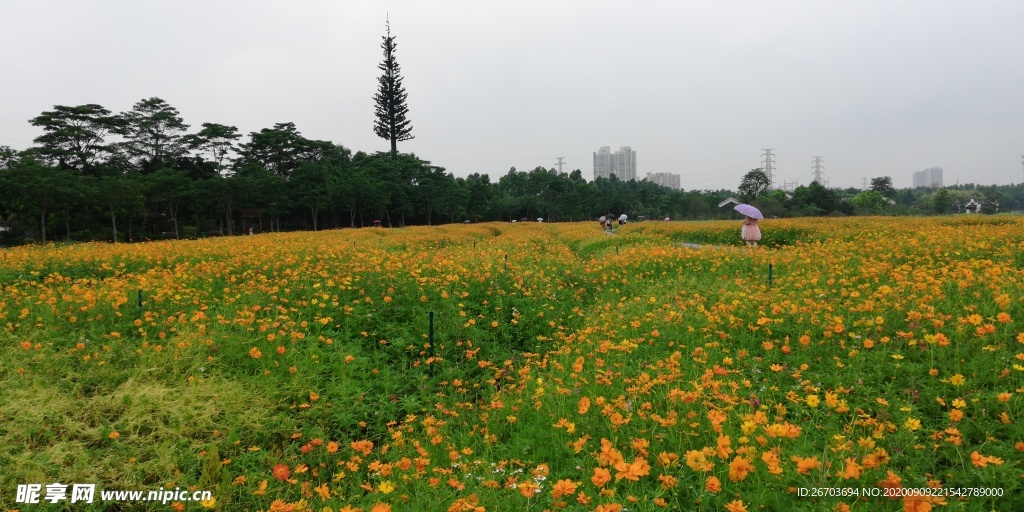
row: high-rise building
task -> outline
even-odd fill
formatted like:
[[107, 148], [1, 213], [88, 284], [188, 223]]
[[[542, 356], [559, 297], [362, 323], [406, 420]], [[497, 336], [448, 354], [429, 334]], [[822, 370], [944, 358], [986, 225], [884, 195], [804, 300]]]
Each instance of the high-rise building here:
[[604, 146], [599, 149], [599, 151], [593, 154], [594, 164], [594, 178], [595, 180], [600, 177], [606, 178], [610, 178], [611, 170], [611, 158], [610, 147]]
[[913, 184], [914, 188], [922, 187], [935, 188], [939, 188], [943, 187], [943, 168], [935, 167], [913, 173]]
[[621, 181], [637, 180], [636, 152], [632, 150], [630, 146], [624, 146], [614, 153], [611, 153], [610, 147], [604, 146], [593, 154], [594, 164], [594, 179], [600, 177], [609, 178], [613, 174]]
[[660, 173], [646, 173], [646, 181], [650, 182], [677, 190], [681, 188], [680, 175], [676, 174], [659, 172]]

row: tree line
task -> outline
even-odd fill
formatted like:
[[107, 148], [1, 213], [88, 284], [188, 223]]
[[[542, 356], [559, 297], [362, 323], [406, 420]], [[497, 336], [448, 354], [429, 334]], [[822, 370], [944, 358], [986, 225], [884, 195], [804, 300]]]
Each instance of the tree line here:
[[579, 170], [566, 173], [540, 167], [525, 172], [512, 168], [495, 182], [481, 172], [458, 178], [416, 155], [396, 152], [358, 153], [332, 142], [305, 138], [293, 123], [282, 123], [242, 136], [234, 126], [205, 122], [192, 131], [176, 109], [158, 97], [139, 100], [129, 111], [116, 114], [99, 105], [57, 106], [28, 121], [44, 132], [23, 152], [0, 146], [0, 234], [8, 244], [23, 240], [97, 240], [120, 241], [239, 234], [249, 231], [313, 230], [368, 226], [379, 220], [385, 226], [545, 218], [548, 222], [596, 219], [599, 215], [627, 213], [634, 219], [702, 219], [731, 217], [731, 211], [717, 205], [733, 195], [758, 205], [770, 216], [948, 212], [968, 196], [999, 204], [999, 210], [1019, 209], [1024, 202], [1022, 186], [949, 188], [941, 190], [894, 190], [888, 178], [875, 178], [871, 190], [832, 190], [815, 183], [788, 194], [764, 187], [751, 189], [746, 175], [737, 192], [730, 190], [679, 191], [644, 181], [621, 182], [614, 177], [587, 181]]

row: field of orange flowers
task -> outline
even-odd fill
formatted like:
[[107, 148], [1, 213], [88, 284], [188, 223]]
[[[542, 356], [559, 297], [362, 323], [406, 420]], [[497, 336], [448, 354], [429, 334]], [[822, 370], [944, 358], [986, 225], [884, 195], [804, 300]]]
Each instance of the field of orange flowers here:
[[636, 223], [607, 236], [593, 224], [491, 224], [295, 233], [125, 245], [47, 245], [0, 250], [0, 467], [0, 508], [33, 510], [47, 506], [14, 504], [18, 484], [89, 483], [112, 489], [188, 488], [213, 491], [214, 501], [132, 505], [144, 510], [351, 511], [493, 511], [1018, 510], [1024, 509], [1024, 307], [1024, 217], [769, 219], [762, 248], [739, 248], [739, 222]]

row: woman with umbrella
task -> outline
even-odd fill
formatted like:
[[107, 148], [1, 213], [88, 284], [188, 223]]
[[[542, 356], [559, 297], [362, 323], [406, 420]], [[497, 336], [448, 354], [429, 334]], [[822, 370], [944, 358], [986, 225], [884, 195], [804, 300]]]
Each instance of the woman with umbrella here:
[[756, 248], [758, 242], [761, 238], [761, 234], [758, 223], [759, 220], [763, 219], [763, 216], [757, 208], [747, 204], [740, 204], [734, 207], [734, 209], [745, 216], [741, 229], [741, 237], [745, 242], [748, 247]]

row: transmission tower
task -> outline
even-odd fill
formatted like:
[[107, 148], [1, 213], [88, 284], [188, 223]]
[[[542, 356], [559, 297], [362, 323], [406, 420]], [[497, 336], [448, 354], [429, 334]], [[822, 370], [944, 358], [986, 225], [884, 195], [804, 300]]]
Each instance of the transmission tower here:
[[555, 165], [558, 167], [559, 174], [560, 172], [561, 174], [564, 163], [563, 161], [565, 157], [556, 157], [557, 161]]
[[822, 156], [814, 156], [814, 177], [813, 181], [823, 184], [822, 175]]
[[862, 181], [863, 185], [862, 186], [862, 190], [867, 190], [868, 187], [867, 182], [867, 177], [864, 177]]
[[773, 155], [772, 153], [773, 149], [763, 149], [764, 153], [762, 156], [762, 166], [764, 171], [768, 178], [769, 182], [769, 188], [774, 188], [774, 179], [773, 175], [774, 163]]

